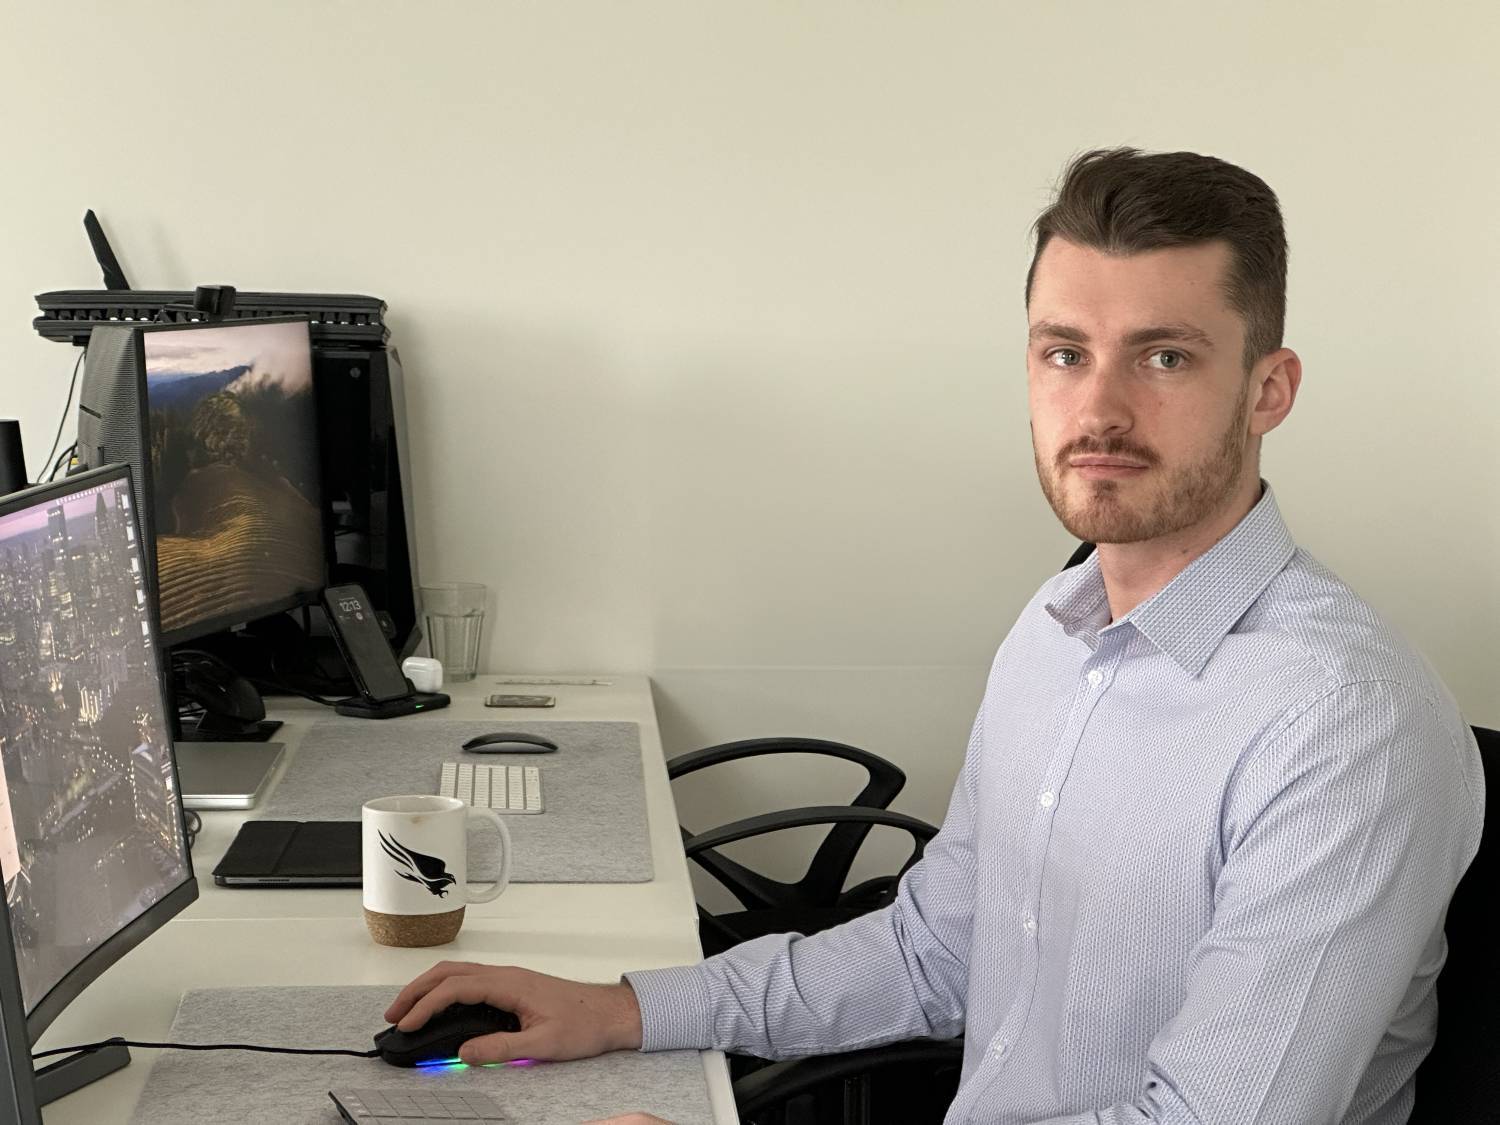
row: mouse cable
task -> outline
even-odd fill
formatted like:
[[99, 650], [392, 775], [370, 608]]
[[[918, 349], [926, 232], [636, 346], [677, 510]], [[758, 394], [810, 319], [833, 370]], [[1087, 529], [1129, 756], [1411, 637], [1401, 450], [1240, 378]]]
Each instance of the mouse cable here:
[[134, 1041], [116, 1037], [104, 1041], [60, 1048], [34, 1053], [31, 1059], [38, 1060], [61, 1054], [90, 1052], [112, 1046], [171, 1049], [194, 1051], [233, 1050], [306, 1055], [339, 1055], [373, 1059], [379, 1055], [379, 1049], [365, 1051], [331, 1048], [316, 1049], [281, 1047], [236, 1043], [208, 1044], [189, 1044], [165, 1042]]

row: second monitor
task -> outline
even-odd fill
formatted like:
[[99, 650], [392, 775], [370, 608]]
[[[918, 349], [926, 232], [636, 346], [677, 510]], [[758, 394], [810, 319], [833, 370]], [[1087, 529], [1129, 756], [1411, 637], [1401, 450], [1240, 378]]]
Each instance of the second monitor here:
[[223, 324], [97, 325], [91, 336], [80, 403], [79, 454], [84, 467], [125, 459], [135, 471], [138, 506], [156, 549], [151, 563], [159, 593], [163, 643], [173, 646], [295, 606], [314, 603], [324, 584], [326, 554], [319, 488], [316, 400], [313, 392], [311, 347], [307, 320], [273, 320]]
[[162, 629], [168, 644], [314, 600], [323, 586], [325, 552], [320, 508], [317, 421], [307, 321], [186, 326], [143, 334], [150, 448], [150, 476]]
[[309, 324], [299, 317], [234, 322], [151, 325], [124, 323], [99, 324], [90, 335], [80, 399], [78, 438], [80, 468], [123, 460], [134, 468], [138, 511], [154, 549], [147, 553], [152, 582], [158, 592], [163, 642], [177, 648], [178, 696], [204, 707], [203, 718], [181, 730], [181, 739], [263, 740], [277, 724], [260, 722], [265, 713], [256, 689], [212, 655], [184, 653], [182, 645], [316, 600], [325, 582], [328, 547], [320, 493], [318, 425]]

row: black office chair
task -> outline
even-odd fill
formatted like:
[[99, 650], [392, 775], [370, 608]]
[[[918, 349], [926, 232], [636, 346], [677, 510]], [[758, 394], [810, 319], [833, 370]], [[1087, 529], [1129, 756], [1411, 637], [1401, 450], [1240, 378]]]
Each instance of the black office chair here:
[[744, 1125], [940, 1125], [958, 1089], [962, 1061], [963, 1039], [915, 1040], [834, 1055], [805, 1057], [774, 1062], [734, 1081], [735, 1102]]
[[[923, 821], [886, 808], [905, 784], [905, 773], [892, 763], [860, 748], [820, 739], [782, 737], [738, 741], [684, 754], [666, 763], [671, 780], [720, 763], [773, 754], [810, 753], [839, 758], [863, 766], [869, 780], [848, 806], [819, 806], [787, 809], [742, 819], [698, 834], [682, 828], [684, 853], [734, 895], [745, 910], [714, 915], [699, 904], [700, 937], [707, 956], [763, 934], [787, 932], [815, 933], [892, 902], [900, 875], [919, 859], [937, 829]], [[719, 849], [733, 842], [786, 829], [831, 824], [801, 879], [790, 883], [772, 879], [726, 857]], [[872, 878], [846, 890], [845, 885], [859, 848], [874, 826], [896, 827], [912, 837], [912, 853], [897, 873]]]
[[1062, 569], [1066, 570], [1075, 566], [1087, 559], [1095, 550], [1095, 544], [1088, 542], [1081, 542], [1065, 563]]
[[1486, 825], [1478, 851], [1455, 892], [1446, 918], [1445, 931], [1449, 944], [1448, 958], [1438, 980], [1439, 1023], [1435, 1045], [1417, 1072], [1415, 1105], [1408, 1125], [1492, 1125], [1500, 1116], [1500, 991], [1500, 958], [1496, 957], [1491, 911], [1497, 895], [1495, 830], [1493, 780], [1500, 776], [1500, 731], [1474, 727], [1487, 777]]

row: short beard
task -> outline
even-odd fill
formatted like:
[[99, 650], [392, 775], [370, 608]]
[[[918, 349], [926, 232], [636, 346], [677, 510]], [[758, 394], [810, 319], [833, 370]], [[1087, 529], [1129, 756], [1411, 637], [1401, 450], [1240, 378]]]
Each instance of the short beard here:
[[1221, 508], [1233, 496], [1239, 484], [1249, 437], [1246, 427], [1249, 407], [1249, 380], [1245, 382], [1231, 422], [1214, 451], [1198, 462], [1171, 469], [1137, 508], [1123, 503], [1119, 482], [1108, 480], [1078, 482], [1089, 491], [1083, 501], [1071, 501], [1063, 482], [1070, 458], [1085, 454], [1126, 457], [1145, 464], [1151, 472], [1161, 461], [1153, 451], [1120, 438], [1075, 440], [1059, 451], [1050, 469], [1044, 465], [1033, 436], [1034, 459], [1042, 489], [1055, 514], [1071, 535], [1086, 542], [1116, 544], [1143, 542], [1167, 536], [1198, 524]]

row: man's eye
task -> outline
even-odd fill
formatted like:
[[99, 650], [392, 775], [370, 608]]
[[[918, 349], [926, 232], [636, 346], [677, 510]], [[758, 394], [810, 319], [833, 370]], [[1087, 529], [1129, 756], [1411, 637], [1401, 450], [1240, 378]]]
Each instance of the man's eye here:
[[1081, 355], [1076, 350], [1063, 348], [1048, 353], [1047, 360], [1055, 366], [1069, 367], [1078, 365], [1081, 361]]
[[1155, 366], [1163, 370], [1176, 370], [1186, 365], [1187, 358], [1183, 353], [1169, 349], [1163, 349], [1152, 353], [1151, 360]]

